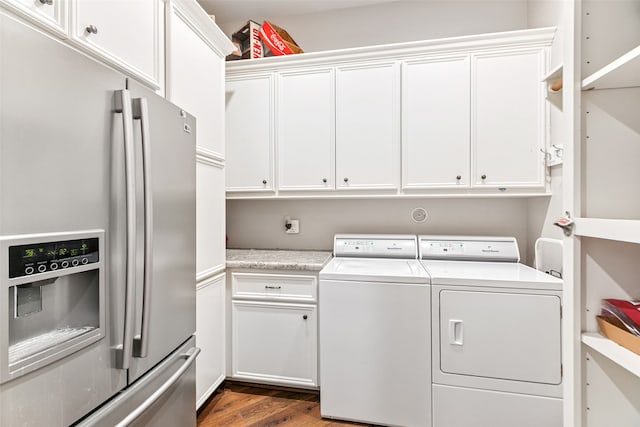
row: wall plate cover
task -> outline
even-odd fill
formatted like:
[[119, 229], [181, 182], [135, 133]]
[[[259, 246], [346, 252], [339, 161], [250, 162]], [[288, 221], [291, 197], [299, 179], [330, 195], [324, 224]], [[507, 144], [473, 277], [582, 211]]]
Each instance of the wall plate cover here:
[[422, 223], [426, 221], [428, 217], [427, 211], [423, 208], [419, 207], [414, 209], [411, 212], [411, 218], [414, 222], [418, 223]]

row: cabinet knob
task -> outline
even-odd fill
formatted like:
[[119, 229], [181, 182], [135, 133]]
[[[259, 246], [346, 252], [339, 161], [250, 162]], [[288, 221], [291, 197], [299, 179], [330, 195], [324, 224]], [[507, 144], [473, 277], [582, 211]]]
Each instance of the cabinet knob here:
[[346, 184], [349, 180], [349, 178], [347, 177], [346, 178], [345, 176], [344, 181]]
[[323, 178], [322, 181], [323, 183], [327, 183], [327, 178]]
[[303, 319], [306, 320], [308, 319], [308, 315], [304, 314], [306, 315], [303, 315]]
[[485, 180], [487, 177], [484, 173], [481, 177], [482, 180]]
[[461, 180], [461, 175], [457, 175], [456, 178], [456, 180], [459, 180], [457, 181]]
[[41, 4], [46, 5], [53, 5], [53, 0], [39, 0]]
[[98, 32], [98, 28], [94, 25], [89, 25], [91, 26], [87, 26], [86, 29], [87, 33], [92, 34], [97, 34]]
[[266, 185], [267, 184], [267, 180], [262, 180], [262, 184]]

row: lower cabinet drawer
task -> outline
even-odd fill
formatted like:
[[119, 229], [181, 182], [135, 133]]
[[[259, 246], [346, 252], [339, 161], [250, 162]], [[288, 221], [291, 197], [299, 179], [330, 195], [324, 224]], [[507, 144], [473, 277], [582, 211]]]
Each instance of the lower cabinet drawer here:
[[269, 302], [239, 301], [233, 300], [232, 305], [232, 374], [234, 378], [270, 383], [308, 387], [317, 387], [317, 305], [301, 304], [285, 304]]
[[317, 302], [317, 280], [316, 276], [298, 275], [264, 274], [245, 273], [232, 273], [231, 279], [232, 283], [232, 298], [253, 299], [283, 301]]

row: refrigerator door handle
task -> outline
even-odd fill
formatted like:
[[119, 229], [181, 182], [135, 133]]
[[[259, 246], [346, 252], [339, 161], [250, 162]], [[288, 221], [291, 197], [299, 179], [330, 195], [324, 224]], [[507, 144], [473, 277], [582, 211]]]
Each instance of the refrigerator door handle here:
[[139, 406], [135, 410], [131, 412], [121, 421], [115, 427], [125, 427], [129, 425], [133, 422], [148, 409], [158, 400], [162, 397], [165, 392], [172, 387], [191, 366], [200, 352], [200, 348], [196, 347], [193, 347], [180, 356], [186, 359], [182, 366]]
[[115, 91], [115, 111], [122, 114], [123, 122], [125, 165], [126, 209], [126, 287], [123, 344], [117, 346], [117, 367], [124, 370], [129, 369], [131, 359], [134, 328], [135, 302], [136, 260], [136, 192], [135, 167], [135, 155], [132, 107], [130, 91], [126, 90]]
[[141, 331], [134, 339], [134, 345], [133, 356], [139, 358], [143, 358], [147, 357], [148, 351], [148, 342], [150, 321], [151, 289], [153, 253], [153, 209], [151, 163], [151, 147], [148, 106], [146, 98], [135, 98], [133, 101], [133, 120], [140, 120], [142, 140], [141, 142], [142, 148], [143, 185], [144, 197], [144, 268]]

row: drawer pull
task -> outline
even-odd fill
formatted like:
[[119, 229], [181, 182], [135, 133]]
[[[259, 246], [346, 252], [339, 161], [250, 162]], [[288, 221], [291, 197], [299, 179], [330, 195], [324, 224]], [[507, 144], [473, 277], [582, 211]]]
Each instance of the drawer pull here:
[[281, 286], [273, 286], [265, 285], [265, 288], [268, 289], [281, 289]]
[[306, 315], [303, 315], [303, 319], [306, 320], [308, 319], [308, 315], [304, 314]]

